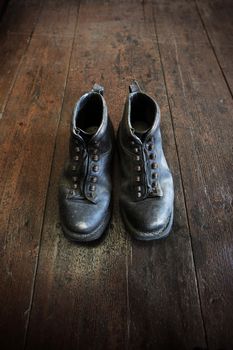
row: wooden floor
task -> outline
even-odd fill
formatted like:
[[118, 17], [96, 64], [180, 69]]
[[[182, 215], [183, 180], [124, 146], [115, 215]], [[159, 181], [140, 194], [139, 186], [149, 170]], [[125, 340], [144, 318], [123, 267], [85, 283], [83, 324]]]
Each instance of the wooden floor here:
[[[152, 1], [128, 0], [11, 0], [1, 21], [0, 36], [0, 271], [0, 349], [78, 349], [120, 349], [219, 349], [224, 350], [233, 349], [233, 141], [232, 93], [233, 89], [233, 2], [229, 0], [156, 0]], [[98, 244], [78, 245], [70, 243], [63, 237], [59, 221], [57, 198], [59, 176], [67, 154], [70, 118], [75, 101], [96, 82], [104, 85], [111, 118], [116, 129], [120, 121], [128, 85], [133, 78], [138, 79], [148, 93], [156, 97], [162, 111], [162, 130], [165, 153], [174, 176], [175, 186], [175, 223], [170, 237], [163, 241], [146, 243], [134, 241], [125, 230], [118, 212], [118, 193], [119, 179], [117, 158], [114, 182], [115, 207], [110, 229]]]

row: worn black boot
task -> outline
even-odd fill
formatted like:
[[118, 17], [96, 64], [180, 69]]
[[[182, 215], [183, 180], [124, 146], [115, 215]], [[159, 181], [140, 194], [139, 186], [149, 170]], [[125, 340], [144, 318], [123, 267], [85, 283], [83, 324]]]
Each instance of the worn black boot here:
[[70, 239], [76, 241], [89, 241], [94, 240], [100, 237], [106, 228], [109, 222], [111, 214], [111, 193], [112, 187], [110, 174], [113, 149], [114, 131], [108, 115], [106, 103], [103, 97], [103, 89], [100, 85], [95, 84], [91, 92], [84, 94], [77, 103], [74, 109], [71, 125], [71, 131], [69, 153], [69, 159], [65, 166], [61, 179], [59, 189], [59, 198], [60, 214], [62, 226], [65, 236]]
[[145, 240], [149, 240], [158, 239], [167, 236], [171, 230], [173, 219], [173, 207], [174, 195], [173, 180], [164, 155], [162, 147], [160, 128], [160, 109], [156, 102], [149, 96], [142, 92], [137, 82], [133, 82], [130, 86], [130, 93], [126, 102], [125, 107], [124, 114], [118, 130], [118, 147], [121, 164], [121, 171], [122, 175], [120, 199], [120, 207], [123, 220], [128, 231], [134, 235], [136, 239]]

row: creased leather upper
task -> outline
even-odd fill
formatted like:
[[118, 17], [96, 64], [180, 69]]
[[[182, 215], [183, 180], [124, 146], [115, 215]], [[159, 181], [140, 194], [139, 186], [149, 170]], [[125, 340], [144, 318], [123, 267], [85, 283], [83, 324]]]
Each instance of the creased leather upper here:
[[[150, 96], [140, 91], [130, 93], [126, 101], [122, 120], [119, 127], [118, 134], [118, 146], [121, 164], [121, 182], [120, 205], [126, 219], [135, 231], [144, 233], [157, 232], [161, 231], [167, 224], [173, 210], [174, 192], [172, 176], [163, 152], [160, 128], [160, 110], [158, 105]], [[131, 124], [131, 109], [132, 99], [136, 94], [141, 94], [151, 101], [155, 104], [155, 112], [153, 125], [145, 134], [143, 141], [139, 138]], [[142, 122], [145, 115], [141, 115]]]
[[[114, 134], [112, 125], [109, 118], [105, 100], [102, 95], [92, 90], [91, 92], [84, 94], [76, 104], [73, 113], [71, 124], [71, 130], [69, 148], [69, 158], [66, 163], [61, 177], [59, 189], [59, 198], [61, 218], [64, 226], [70, 231], [87, 234], [91, 232], [101, 225], [101, 222], [108, 213], [110, 209], [111, 193], [112, 188], [111, 179], [111, 165], [113, 149], [113, 142]], [[81, 111], [87, 99], [97, 94], [102, 103], [102, 120], [97, 130], [92, 136], [84, 137], [85, 133], [78, 127], [77, 118], [79, 111]], [[92, 115], [86, 115], [85, 118], [92, 118]]]

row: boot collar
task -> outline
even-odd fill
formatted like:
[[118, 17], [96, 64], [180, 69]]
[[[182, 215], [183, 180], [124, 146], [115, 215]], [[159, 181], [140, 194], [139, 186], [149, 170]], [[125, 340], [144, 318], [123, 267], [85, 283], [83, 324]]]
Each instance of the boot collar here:
[[160, 109], [157, 103], [152, 97], [145, 93], [140, 90], [140, 91], [133, 92], [129, 93], [128, 98], [126, 102], [126, 116], [125, 120], [126, 124], [126, 129], [129, 136], [137, 139], [139, 143], [143, 143], [142, 142], [139, 137], [135, 134], [135, 131], [131, 124], [130, 120], [131, 110], [131, 106], [132, 100], [136, 94], [141, 94], [145, 96], [151, 100], [155, 105], [156, 112], [155, 115], [154, 122], [152, 126], [146, 133], [145, 140], [144, 142], [147, 142], [154, 134], [159, 127], [160, 125], [160, 118], [161, 120], [160, 113]]
[[[73, 113], [71, 124], [71, 134], [82, 143], [86, 143], [81, 135], [82, 135], [83, 131], [76, 126], [76, 121], [77, 115], [82, 106], [86, 99], [92, 95], [98, 94], [99, 96], [102, 100], [103, 108], [102, 117], [102, 121], [98, 129], [95, 134], [93, 134], [87, 142], [88, 143], [98, 142], [102, 138], [105, 133], [107, 126], [108, 120], [108, 116], [107, 105], [105, 100], [103, 96], [103, 89], [100, 85], [95, 84], [93, 88], [90, 92], [84, 94], [77, 102], [74, 108]], [[96, 86], [100, 88], [97, 90]]]

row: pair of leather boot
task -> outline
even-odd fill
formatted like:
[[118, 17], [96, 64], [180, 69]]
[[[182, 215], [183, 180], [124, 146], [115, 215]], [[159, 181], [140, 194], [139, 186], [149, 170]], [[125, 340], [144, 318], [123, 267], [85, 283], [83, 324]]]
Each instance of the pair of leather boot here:
[[[120, 205], [121, 215], [127, 230], [137, 239], [146, 240], [158, 239], [167, 236], [170, 232], [173, 220], [173, 209], [174, 195], [173, 180], [163, 152], [160, 129], [160, 109], [155, 100], [142, 91], [135, 80], [129, 87], [130, 92], [126, 101], [123, 116], [117, 133], [117, 146], [119, 154], [121, 172]], [[103, 96], [104, 89], [95, 83], [92, 90], [81, 97], [75, 106], [72, 119], [69, 152], [69, 158], [64, 168], [59, 187], [59, 201], [61, 222], [65, 237], [75, 241], [91, 241], [99, 238], [107, 227], [111, 217], [112, 207], [112, 183], [111, 179], [112, 163], [115, 141], [113, 127], [108, 115], [107, 105]]]

